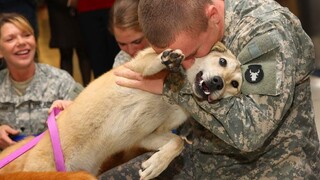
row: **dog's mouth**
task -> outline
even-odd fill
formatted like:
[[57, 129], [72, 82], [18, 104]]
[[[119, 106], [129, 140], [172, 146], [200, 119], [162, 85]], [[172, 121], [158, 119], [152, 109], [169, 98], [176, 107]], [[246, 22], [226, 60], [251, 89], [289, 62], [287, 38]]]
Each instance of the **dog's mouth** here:
[[205, 82], [202, 77], [203, 73], [201, 70], [198, 74], [197, 72], [196, 79], [196, 84], [198, 85], [198, 89], [201, 90], [202, 94], [208, 96], [210, 95], [210, 91], [209, 88]]
[[223, 83], [220, 85], [216, 85], [216, 83], [213, 85], [212, 81], [216, 81], [214, 76], [212, 79], [214, 80], [207, 81], [203, 79], [203, 71], [201, 71], [197, 73], [195, 78], [194, 89], [196, 96], [202, 100], [207, 100], [209, 103], [212, 102], [217, 99], [220, 95], [220, 90], [223, 89]]
[[194, 85], [195, 91], [195, 92], [198, 96], [200, 99], [204, 100], [208, 100], [210, 103], [211, 99], [210, 101], [211, 98], [209, 98], [211, 93], [208, 86], [205, 81], [202, 77], [203, 73], [201, 70], [199, 73], [197, 73]]

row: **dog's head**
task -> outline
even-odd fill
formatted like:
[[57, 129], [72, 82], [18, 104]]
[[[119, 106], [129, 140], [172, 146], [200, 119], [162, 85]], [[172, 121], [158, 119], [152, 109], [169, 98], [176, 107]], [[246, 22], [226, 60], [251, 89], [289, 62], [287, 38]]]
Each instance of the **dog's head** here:
[[195, 63], [187, 71], [188, 81], [192, 84], [192, 88], [194, 93], [199, 99], [203, 100], [207, 100], [208, 102], [212, 102], [219, 99], [235, 95], [239, 93], [242, 83], [242, 76], [241, 72], [240, 63], [236, 58], [222, 43], [218, 42], [212, 49], [212, 50], [207, 56], [200, 58], [196, 58]]

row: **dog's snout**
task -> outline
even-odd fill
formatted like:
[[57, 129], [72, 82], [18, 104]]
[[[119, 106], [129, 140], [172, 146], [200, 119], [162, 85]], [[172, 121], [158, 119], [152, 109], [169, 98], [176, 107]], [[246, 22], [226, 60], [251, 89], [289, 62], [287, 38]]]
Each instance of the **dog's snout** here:
[[224, 86], [224, 84], [222, 78], [219, 76], [213, 76], [208, 85], [209, 89], [213, 91], [216, 90], [221, 90]]

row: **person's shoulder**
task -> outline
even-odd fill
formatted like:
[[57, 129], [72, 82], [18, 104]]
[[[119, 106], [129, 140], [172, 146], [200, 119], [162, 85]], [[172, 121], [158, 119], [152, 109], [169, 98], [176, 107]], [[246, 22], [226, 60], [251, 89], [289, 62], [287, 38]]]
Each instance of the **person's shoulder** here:
[[[285, 13], [287, 12], [283, 12], [284, 6], [283, 8], [280, 4], [273, 0], [257, 0], [253, 1], [239, 0], [230, 1], [232, 0], [226, 0], [225, 3], [225, 8], [227, 21], [233, 21], [236, 19], [243, 21], [245, 21], [243, 19], [247, 18], [268, 19], [269, 19], [271, 14], [277, 14], [277, 12]], [[275, 16], [271, 18], [278, 17], [276, 16]]]
[[71, 77], [71, 75], [66, 71], [53, 66], [47, 64], [37, 63], [36, 66], [37, 66], [37, 70], [42, 73], [49, 77], [52, 76], [67, 77]]
[[0, 84], [3, 82], [8, 73], [8, 69], [6, 68], [1, 70], [0, 71]]
[[49, 70], [50, 72], [61, 71], [65, 71], [63, 70], [48, 64], [40, 63], [36, 63], [36, 66], [41, 70]]
[[116, 56], [114, 62], [113, 67], [116, 67], [125, 63], [131, 60], [132, 59], [130, 55], [124, 51], [122, 49]]
[[0, 77], [5, 76], [7, 74], [8, 70], [7, 68], [0, 70]]
[[122, 50], [116, 55], [115, 60], [116, 61], [129, 61], [131, 58], [131, 56], [127, 53], [124, 51]]
[[76, 82], [72, 76], [66, 71], [55, 67], [50, 65], [46, 64], [37, 63], [36, 65], [37, 69], [36, 70], [37, 78], [41, 80], [39, 81], [45, 81], [50, 82], [56, 84], [67, 84], [72, 85], [76, 83]]

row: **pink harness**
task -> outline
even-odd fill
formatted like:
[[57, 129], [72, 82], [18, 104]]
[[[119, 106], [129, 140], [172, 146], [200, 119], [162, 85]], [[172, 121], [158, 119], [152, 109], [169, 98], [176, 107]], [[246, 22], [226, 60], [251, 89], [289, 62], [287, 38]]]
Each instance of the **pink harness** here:
[[[52, 147], [53, 148], [54, 158], [56, 166], [56, 170], [59, 171], [66, 171], [63, 154], [62, 152], [59, 135], [55, 119], [55, 116], [59, 114], [60, 110], [61, 109], [55, 108], [54, 108], [52, 112], [50, 114], [47, 121], [49, 133], [50, 135]], [[0, 161], [0, 169], [2, 168], [12, 161], [17, 158], [36, 145], [43, 136], [45, 132], [43, 132], [43, 133], [37, 136], [28, 143], [23, 146], [12, 153], [11, 154]]]

